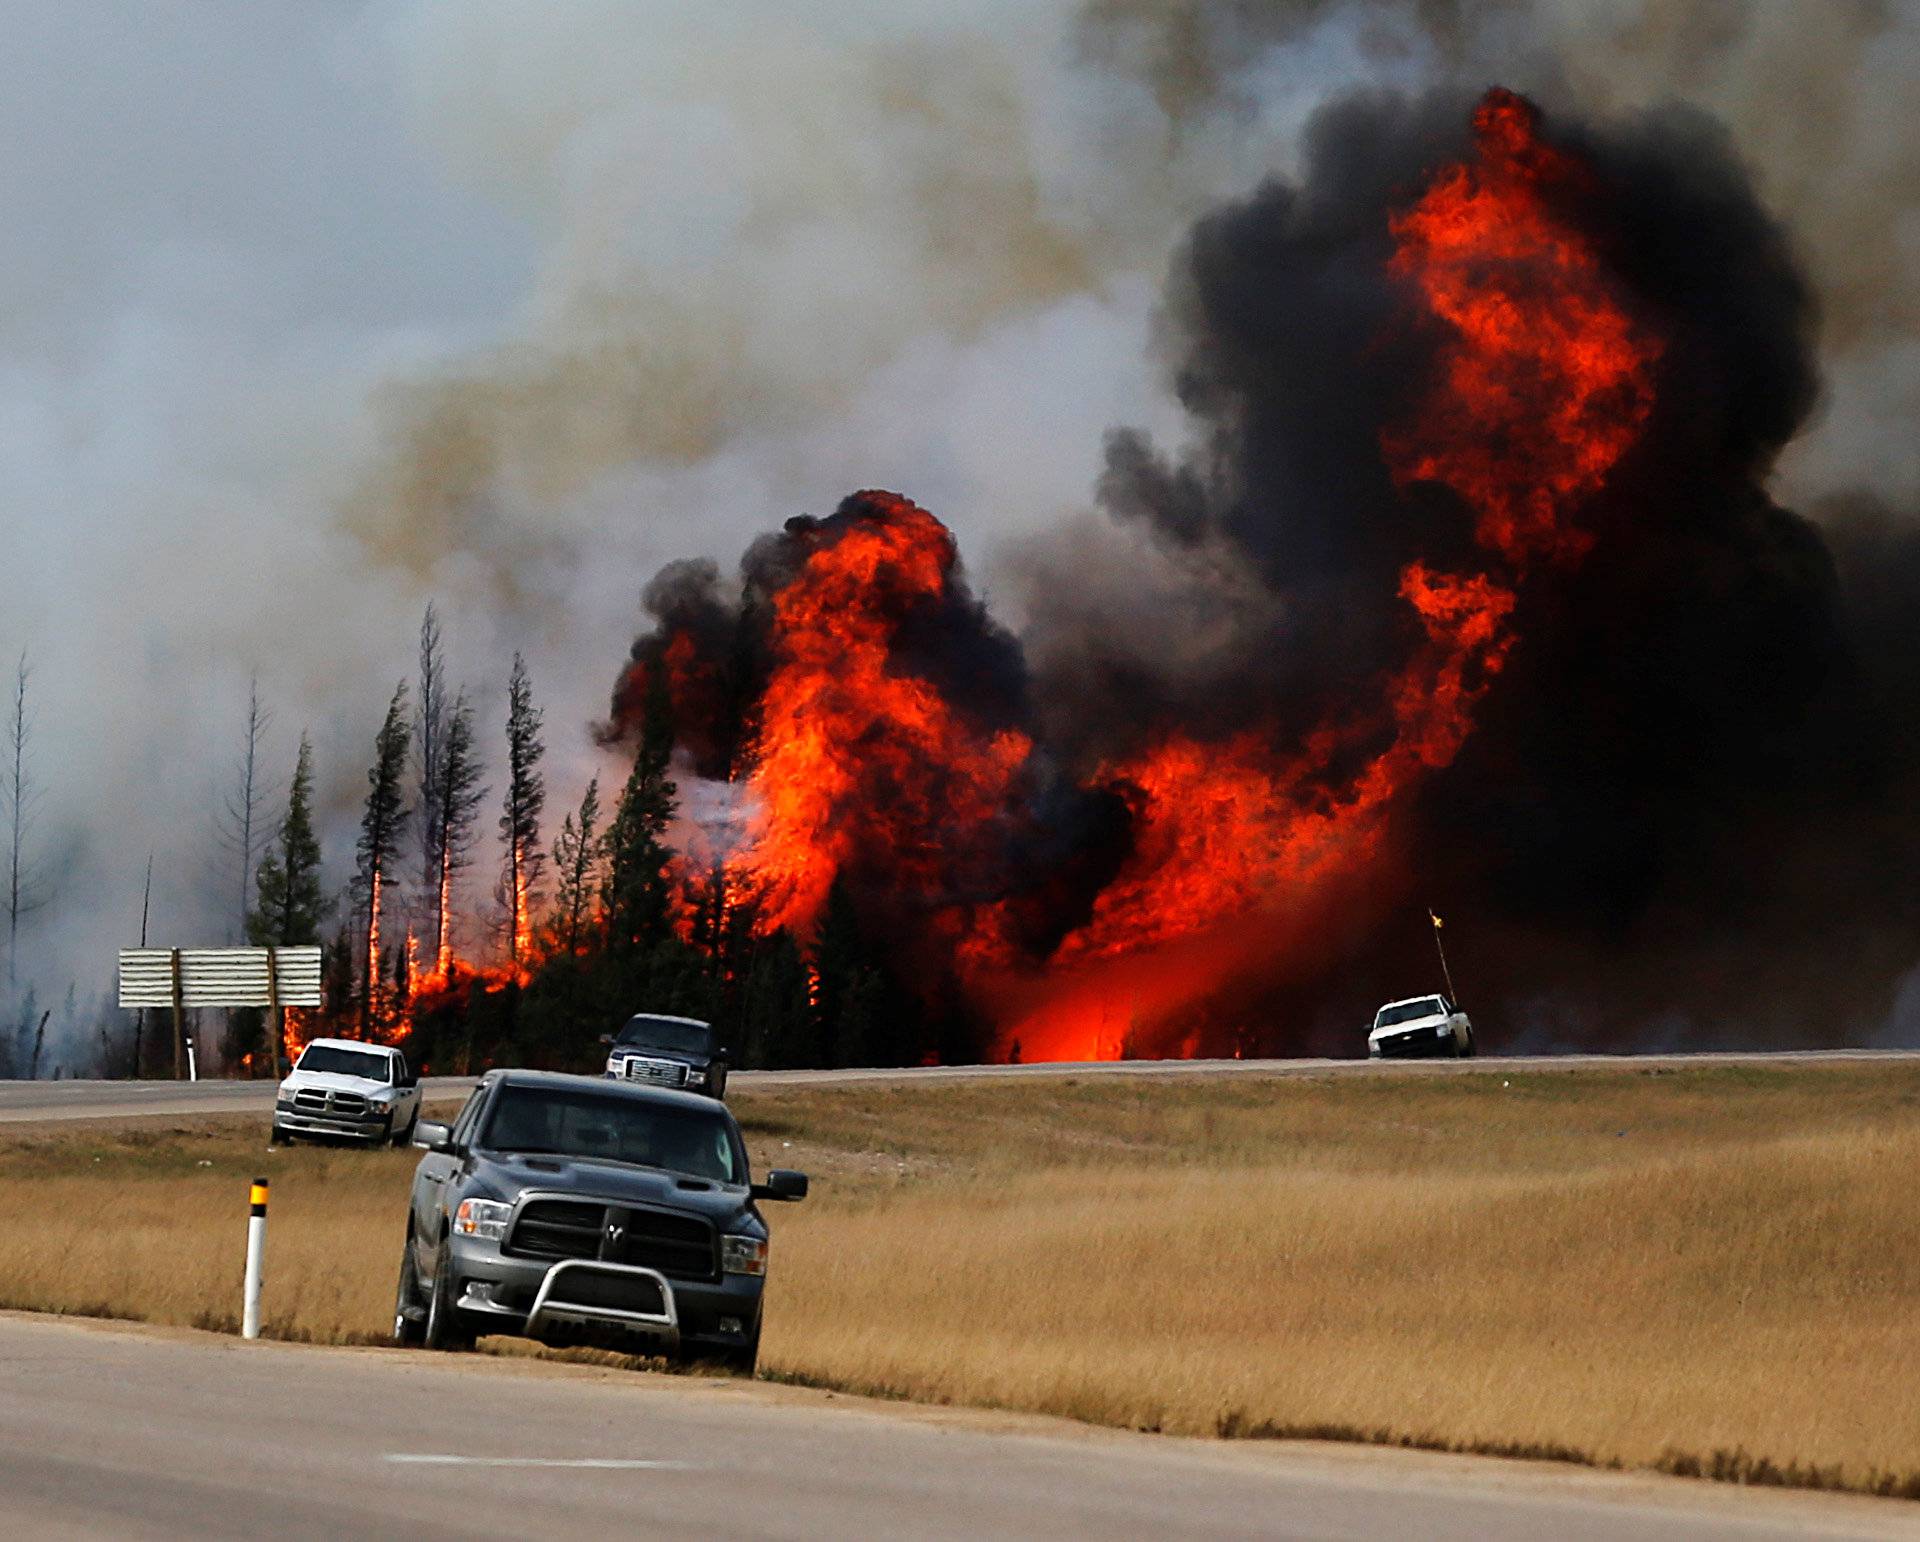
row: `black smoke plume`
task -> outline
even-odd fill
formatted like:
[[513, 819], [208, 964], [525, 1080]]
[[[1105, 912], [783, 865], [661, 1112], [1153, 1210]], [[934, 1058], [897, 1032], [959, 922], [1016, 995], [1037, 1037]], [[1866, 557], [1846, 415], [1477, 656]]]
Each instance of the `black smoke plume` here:
[[[1262, 1048], [1346, 1046], [1374, 1000], [1438, 983], [1422, 904], [1452, 913], [1461, 984], [1493, 1043], [1829, 1042], [1865, 1032], [1920, 952], [1911, 864], [1917, 584], [1913, 526], [1865, 519], [1829, 531], [1774, 503], [1767, 490], [1773, 463], [1815, 406], [1814, 305], [1785, 235], [1766, 214], [1726, 136], [1700, 114], [1672, 111], [1624, 123], [1547, 123], [1596, 173], [1572, 210], [1635, 308], [1667, 341], [1645, 437], [1578, 519], [1599, 539], [1582, 564], [1529, 578], [1513, 621], [1518, 643], [1459, 758], [1424, 785], [1401, 828], [1409, 915], [1334, 948], [1308, 980], [1252, 981], [1217, 1011], [1221, 1025], [1280, 1014]], [[1124, 429], [1112, 436], [1100, 496], [1113, 519], [1144, 525], [1175, 556], [1224, 549], [1256, 573], [1271, 598], [1198, 688], [1183, 674], [1180, 713], [1199, 732], [1266, 722], [1297, 732], [1378, 680], [1404, 646], [1393, 575], [1414, 557], [1444, 566], [1465, 548], [1471, 520], [1441, 488], [1393, 490], [1378, 445], [1420, 384], [1422, 359], [1391, 323], [1405, 308], [1387, 273], [1389, 213], [1415, 200], [1433, 168], [1464, 153], [1465, 103], [1367, 98], [1322, 112], [1299, 184], [1275, 182], [1200, 221], [1175, 266], [1165, 311], [1175, 387], [1192, 420], [1191, 447], [1170, 455]], [[1081, 600], [1066, 631], [1037, 623], [1043, 702], [1066, 741], [1119, 751], [1136, 731], [1144, 682], [1119, 593], [1104, 633]]]

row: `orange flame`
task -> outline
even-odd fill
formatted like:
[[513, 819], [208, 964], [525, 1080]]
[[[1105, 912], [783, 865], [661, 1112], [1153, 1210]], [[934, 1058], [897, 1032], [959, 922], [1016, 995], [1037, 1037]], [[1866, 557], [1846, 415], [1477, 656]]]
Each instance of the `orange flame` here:
[[[1136, 849], [1083, 928], [1059, 950], [1073, 984], [1040, 983], [1030, 1010], [1012, 1015], [1002, 1041], [1065, 1058], [1105, 1058], [1117, 1053], [1112, 1026], [1152, 1018], [1203, 995], [1248, 960], [1235, 948], [1168, 950], [1258, 913], [1267, 928], [1377, 857], [1392, 807], [1422, 775], [1450, 764], [1471, 731], [1473, 709], [1511, 650], [1516, 587], [1532, 560], [1577, 561], [1592, 539], [1569, 518], [1631, 448], [1653, 407], [1652, 369], [1662, 345], [1629, 316], [1586, 238], [1555, 210], [1588, 180], [1582, 164], [1537, 139], [1537, 110], [1513, 93], [1491, 91], [1474, 116], [1478, 160], [1443, 171], [1413, 208], [1390, 219], [1397, 246], [1390, 270], [1418, 295], [1422, 322], [1441, 336], [1434, 381], [1409, 421], [1381, 436], [1395, 485], [1434, 481], [1454, 490], [1473, 510], [1475, 542], [1512, 575], [1439, 573], [1417, 560], [1404, 567], [1398, 584], [1424, 635], [1408, 663], [1382, 685], [1383, 709], [1322, 727], [1297, 752], [1281, 753], [1258, 731], [1216, 745], [1167, 734], [1133, 761], [1105, 769], [1134, 802]], [[1326, 783], [1336, 755], [1384, 738], [1385, 744], [1339, 786]], [[1087, 972], [1087, 960], [1125, 962]]]
[[856, 857], [885, 865], [893, 881], [908, 893], [935, 898], [946, 890], [954, 856], [1005, 814], [1020, 780], [1032, 744], [1018, 730], [991, 730], [967, 718], [929, 681], [894, 669], [891, 654], [902, 613], [945, 597], [958, 557], [952, 536], [932, 515], [902, 497], [870, 491], [860, 495], [862, 518], [839, 526], [811, 550], [800, 573], [776, 594], [771, 641], [776, 666], [759, 704], [760, 720], [748, 785], [756, 806], [745, 847], [728, 864], [764, 930], [811, 936], [836, 876]]

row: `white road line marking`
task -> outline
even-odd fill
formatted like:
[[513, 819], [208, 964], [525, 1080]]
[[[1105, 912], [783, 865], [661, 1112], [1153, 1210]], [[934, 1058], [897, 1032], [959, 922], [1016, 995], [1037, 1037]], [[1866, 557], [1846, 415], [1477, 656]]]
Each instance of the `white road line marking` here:
[[586, 1458], [495, 1457], [425, 1453], [387, 1453], [384, 1459], [390, 1463], [420, 1465], [551, 1468], [611, 1470], [658, 1470], [681, 1471], [696, 1470], [695, 1464], [675, 1460]]

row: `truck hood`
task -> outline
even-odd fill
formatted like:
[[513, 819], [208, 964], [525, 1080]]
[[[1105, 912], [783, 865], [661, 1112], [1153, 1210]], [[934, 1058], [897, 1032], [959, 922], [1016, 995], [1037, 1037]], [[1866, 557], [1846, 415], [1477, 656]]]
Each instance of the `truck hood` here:
[[1447, 1026], [1451, 1020], [1447, 1014], [1436, 1013], [1371, 1030], [1368, 1042], [1385, 1037], [1395, 1037], [1411, 1032], [1426, 1031], [1430, 1032]]
[[476, 1153], [476, 1177], [510, 1201], [526, 1190], [552, 1190], [573, 1198], [645, 1205], [699, 1214], [719, 1223], [729, 1220], [751, 1207], [746, 1185], [728, 1185], [625, 1164], [564, 1156]]
[[296, 1070], [288, 1075], [279, 1086], [282, 1092], [291, 1092], [306, 1089], [354, 1093], [364, 1096], [395, 1090], [388, 1082], [340, 1073]]

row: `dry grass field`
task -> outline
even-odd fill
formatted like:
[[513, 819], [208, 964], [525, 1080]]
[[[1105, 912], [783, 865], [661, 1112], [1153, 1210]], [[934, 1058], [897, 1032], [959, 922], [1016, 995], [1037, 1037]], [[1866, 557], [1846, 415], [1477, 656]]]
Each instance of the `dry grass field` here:
[[[1911, 1197], [1920, 1162], [1920, 1069], [1874, 1065], [1378, 1077], [1031, 1080], [740, 1092], [756, 1166], [797, 1165], [816, 1177], [811, 1201], [772, 1210], [775, 1264], [763, 1363], [769, 1374], [861, 1392], [1048, 1412], [1100, 1423], [1193, 1434], [1334, 1436], [1920, 1493], [1920, 1414], [1910, 1370], [1920, 1359], [1920, 1256]], [[237, 1316], [248, 1175], [274, 1176], [266, 1303], [269, 1332], [324, 1341], [379, 1338], [388, 1323], [411, 1154], [306, 1148], [268, 1153], [259, 1121], [204, 1121], [131, 1130], [0, 1134], [0, 1305], [229, 1328]]]

